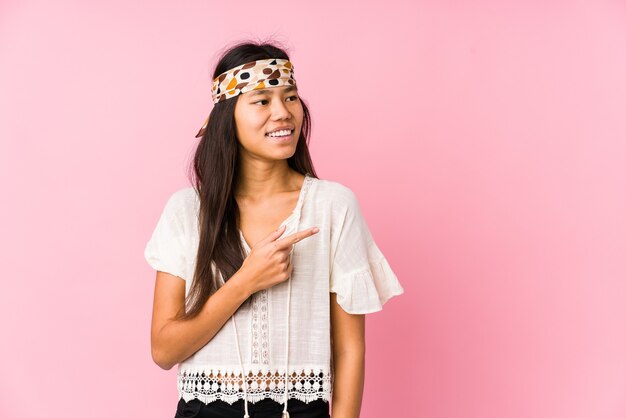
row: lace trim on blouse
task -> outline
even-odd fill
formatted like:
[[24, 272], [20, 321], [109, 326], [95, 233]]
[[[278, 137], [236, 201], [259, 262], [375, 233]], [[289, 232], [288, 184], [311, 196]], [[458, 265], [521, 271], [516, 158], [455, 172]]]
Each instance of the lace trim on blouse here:
[[263, 364], [267, 365], [270, 363], [269, 354], [269, 340], [268, 295], [268, 289], [263, 289], [252, 296], [252, 363], [257, 364]]
[[[221, 400], [230, 404], [244, 398], [243, 383], [240, 371], [236, 370], [212, 369], [207, 368], [200, 370], [184, 370], [178, 372], [178, 389], [181, 397], [186, 401], [196, 398], [206, 403]], [[308, 403], [318, 399], [330, 401], [331, 397], [332, 376], [327, 370], [319, 368], [306, 368], [304, 369], [291, 369], [288, 391], [288, 397]], [[247, 401], [253, 403], [266, 398], [270, 398], [279, 403], [283, 403], [285, 386], [284, 369], [272, 368], [260, 368], [251, 370], [248, 374]]]

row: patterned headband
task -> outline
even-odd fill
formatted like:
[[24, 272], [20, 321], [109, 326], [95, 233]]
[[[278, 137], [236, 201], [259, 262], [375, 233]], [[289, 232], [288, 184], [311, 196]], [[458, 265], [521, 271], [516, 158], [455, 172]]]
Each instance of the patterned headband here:
[[[228, 99], [252, 90], [289, 85], [295, 85], [294, 68], [292, 64], [289, 60], [274, 58], [254, 61], [235, 67], [221, 74], [213, 80], [212, 92], [212, 96], [214, 104], [224, 101]], [[203, 136], [207, 126], [209, 118], [207, 117], [204, 124], [196, 136], [196, 138]]]

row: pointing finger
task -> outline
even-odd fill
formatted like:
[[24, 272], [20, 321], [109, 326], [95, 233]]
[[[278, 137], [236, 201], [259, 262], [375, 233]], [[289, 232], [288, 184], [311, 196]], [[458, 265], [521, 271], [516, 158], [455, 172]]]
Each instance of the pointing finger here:
[[277, 240], [276, 245], [277, 249], [285, 249], [300, 241], [313, 235], [320, 231], [318, 227], [312, 227], [305, 230], [297, 232], [286, 237]]
[[279, 238], [284, 232], [286, 228], [286, 225], [281, 225], [279, 228], [273, 231], [266, 237], [257, 244], [260, 245], [264, 245], [264, 244], [275, 240]]

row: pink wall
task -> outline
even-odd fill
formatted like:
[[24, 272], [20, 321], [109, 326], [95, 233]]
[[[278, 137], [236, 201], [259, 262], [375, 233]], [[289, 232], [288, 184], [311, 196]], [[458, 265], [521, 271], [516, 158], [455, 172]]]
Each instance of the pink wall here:
[[345, 183], [357, 193], [372, 231], [407, 292], [368, 318], [366, 386], [362, 417], [495, 418], [616, 418], [626, 416], [626, 4], [622, 1], [499, 1], [271, 2], [108, 2], [4, 0], [0, 5], [0, 160], [2, 249], [0, 417], [172, 417], [176, 403], [175, 370], [163, 371], [150, 360], [149, 333], [154, 274], [143, 258], [143, 249], [168, 194], [186, 185], [185, 168], [192, 156], [196, 133], [211, 107], [209, 71], [223, 45], [250, 37], [278, 39], [289, 46], [301, 92], [313, 111], [312, 153], [320, 176]]

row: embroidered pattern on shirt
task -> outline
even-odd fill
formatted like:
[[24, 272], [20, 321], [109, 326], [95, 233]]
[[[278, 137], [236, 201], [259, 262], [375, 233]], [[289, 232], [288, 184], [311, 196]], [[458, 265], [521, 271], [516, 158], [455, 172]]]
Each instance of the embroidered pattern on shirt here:
[[252, 364], [264, 364], [266, 365], [270, 363], [269, 354], [269, 327], [268, 308], [269, 304], [268, 299], [268, 289], [263, 289], [255, 294], [252, 299], [252, 310], [251, 314], [252, 318]]
[[[244, 398], [243, 383], [239, 370], [209, 369], [203, 370], [186, 370], [178, 373], [178, 389], [181, 397], [186, 401], [196, 398], [205, 403], [222, 400], [230, 404]], [[302, 369], [290, 369], [290, 376], [288, 390], [288, 398], [300, 400], [307, 403], [319, 399], [329, 401], [332, 395], [331, 388], [332, 374], [324, 368], [304, 368]], [[283, 402], [285, 382], [283, 369], [271, 368], [260, 368], [252, 370], [248, 373], [248, 402], [254, 403], [264, 399], [269, 398], [281, 403]]]

